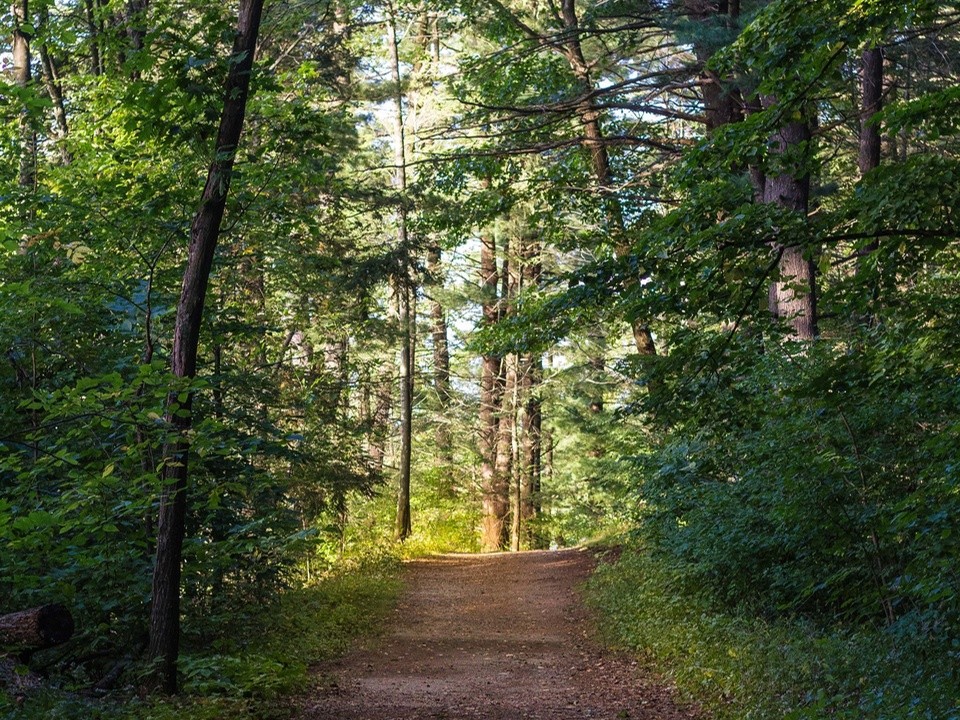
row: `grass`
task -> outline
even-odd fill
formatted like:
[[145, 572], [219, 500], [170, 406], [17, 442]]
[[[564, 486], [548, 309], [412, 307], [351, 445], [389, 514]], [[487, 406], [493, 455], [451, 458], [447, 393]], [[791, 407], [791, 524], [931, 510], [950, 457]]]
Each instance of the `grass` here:
[[16, 720], [75, 720], [214, 720], [290, 718], [292, 711], [292, 696], [308, 687], [311, 665], [342, 655], [358, 640], [377, 633], [400, 592], [399, 563], [386, 555], [373, 561], [349, 563], [312, 585], [285, 593], [276, 604], [251, 614], [206, 648], [191, 648], [182, 653], [180, 664], [182, 695], [174, 699], [151, 698], [143, 700], [130, 690], [102, 700], [85, 698], [63, 691], [46, 691], [15, 699], [0, 692], [0, 717]]
[[942, 640], [918, 618], [893, 628], [820, 628], [798, 619], [769, 620], [718, 610], [676, 571], [640, 551], [628, 551], [614, 564], [602, 565], [589, 583], [587, 594], [611, 643], [637, 653], [654, 670], [675, 683], [686, 700], [698, 702], [715, 720], [960, 720], [960, 649]]

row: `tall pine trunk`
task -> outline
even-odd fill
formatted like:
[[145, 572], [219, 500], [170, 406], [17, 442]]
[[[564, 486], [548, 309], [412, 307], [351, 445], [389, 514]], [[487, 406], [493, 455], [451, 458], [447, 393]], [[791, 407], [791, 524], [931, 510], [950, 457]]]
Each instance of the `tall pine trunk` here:
[[[777, 243], [774, 249], [780, 254], [778, 279], [771, 285], [769, 295], [769, 310], [774, 317], [789, 322], [794, 337], [809, 341], [818, 335], [815, 264], [801, 245]], [[787, 122], [775, 132], [771, 142], [772, 150], [783, 158], [792, 157], [795, 166], [783, 168], [779, 175], [765, 177], [763, 202], [777, 205], [786, 210], [801, 214], [805, 220], [809, 205], [810, 184], [809, 171], [804, 165], [809, 155], [809, 146], [812, 136], [808, 121], [803, 117]], [[776, 98], [764, 98], [764, 106], [775, 109]]]
[[[507, 515], [506, 498], [507, 489], [501, 485], [496, 470], [498, 450], [498, 411], [502, 389], [499, 380], [502, 360], [498, 355], [486, 354], [482, 359], [480, 384], [479, 433], [479, 452], [481, 459], [482, 522], [481, 545], [483, 551], [490, 552], [503, 549], [504, 523]], [[480, 283], [484, 326], [489, 327], [498, 322], [498, 277], [495, 239], [491, 234], [481, 238]]]
[[[743, 101], [738, 88], [727, 78], [722, 78], [714, 71], [708, 68], [708, 63], [714, 53], [709, 43], [694, 40], [694, 53], [701, 67], [700, 82], [705, 114], [705, 127], [708, 134], [725, 125], [741, 121], [743, 117]], [[686, 11], [690, 18], [707, 26], [709, 32], [713, 32], [709, 25], [723, 19], [728, 28], [735, 27], [739, 19], [740, 8], [738, 3], [721, 2], [716, 5], [704, 3], [700, 0], [686, 0]]]
[[[539, 510], [541, 446], [542, 406], [540, 398], [540, 387], [543, 372], [541, 355], [534, 353], [525, 353], [520, 356], [519, 375], [519, 421], [518, 516], [516, 521], [518, 540], [518, 546], [537, 547], [541, 545], [531, 529]], [[542, 271], [540, 242], [534, 238], [522, 236], [519, 252], [521, 265], [520, 270], [520, 290], [524, 293], [532, 291], [539, 286]]]
[[394, 151], [396, 188], [401, 195], [401, 203], [398, 208], [398, 242], [400, 247], [401, 265], [396, 282], [396, 289], [401, 346], [399, 367], [400, 373], [400, 440], [399, 475], [395, 529], [397, 539], [404, 540], [410, 535], [412, 528], [410, 501], [410, 491], [412, 448], [412, 417], [415, 356], [410, 268], [406, 210], [404, 205], [407, 186], [404, 117], [403, 110], [403, 92], [399, 58], [395, 11], [391, 4], [387, 25], [394, 107]]
[[[883, 107], [884, 56], [881, 48], [869, 48], [863, 52], [862, 60], [860, 130], [858, 153], [858, 167], [861, 177], [880, 166], [882, 151], [882, 137], [880, 124], [874, 120]], [[879, 249], [879, 242], [875, 240], [862, 249], [857, 271], [862, 271], [864, 258]], [[869, 291], [875, 301], [878, 290], [874, 287]]]
[[510, 520], [509, 533], [505, 532], [501, 542], [505, 544], [509, 537], [509, 548], [514, 551], [519, 550], [520, 527], [520, 503], [519, 474], [516, 462], [516, 450], [518, 378], [518, 363], [516, 354], [510, 354], [504, 359], [503, 370], [503, 389], [499, 421], [497, 454], [495, 470], [499, 487], [506, 489], [508, 512]]
[[[14, 81], [19, 88], [26, 89], [32, 82], [31, 57], [31, 36], [28, 30], [30, 24], [28, 0], [15, 0], [11, 8], [14, 21], [12, 44], [12, 57]], [[36, 182], [36, 161], [37, 155], [36, 136], [29, 108], [25, 103], [20, 110], [19, 124], [20, 148], [18, 183], [24, 189], [34, 189]]]
[[[170, 369], [175, 377], [191, 378], [195, 376], [200, 332], [206, 293], [244, 120], [255, 51], [264, 0], [241, 0], [238, 17], [238, 29], [233, 48], [222, 113], [212, 160], [199, 207], [192, 222], [187, 262], [176, 316]], [[180, 403], [172, 392], [167, 404], [167, 421], [178, 432], [178, 440], [167, 449], [161, 497], [153, 582], [148, 655], [156, 663], [158, 685], [168, 692], [176, 692], [180, 626], [180, 586], [182, 553], [187, 509], [186, 496], [188, 477], [188, 431], [192, 425], [192, 395], [188, 394], [184, 403]]]
[[[435, 436], [439, 460], [446, 465], [453, 464], [452, 439], [448, 414], [451, 405], [450, 360], [446, 315], [442, 303], [434, 296], [430, 301], [431, 331], [433, 345], [434, 387], [437, 396], [439, 415]], [[441, 252], [439, 247], [434, 246], [429, 249], [427, 255], [427, 271], [435, 288], [441, 287]]]
[[542, 436], [542, 403], [540, 397], [540, 388], [543, 372], [541, 357], [537, 354], [525, 354], [522, 361], [524, 382], [523, 393], [525, 404], [523, 416], [522, 443], [522, 471], [520, 489], [520, 519], [522, 540], [530, 547], [540, 547], [541, 543], [532, 530], [532, 525], [540, 511]]

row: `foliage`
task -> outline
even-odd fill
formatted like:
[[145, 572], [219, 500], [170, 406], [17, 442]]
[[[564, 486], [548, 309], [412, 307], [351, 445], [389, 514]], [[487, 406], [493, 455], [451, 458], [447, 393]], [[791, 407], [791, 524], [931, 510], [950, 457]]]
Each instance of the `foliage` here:
[[641, 547], [626, 552], [615, 564], [602, 564], [588, 586], [588, 600], [601, 615], [603, 629], [610, 641], [642, 654], [651, 667], [675, 681], [685, 697], [704, 705], [715, 718], [759, 719], [788, 718], [798, 720], [829, 717], [871, 720], [889, 719], [954, 718], [960, 713], [956, 695], [957, 679], [950, 662], [957, 645], [937, 633], [922, 614], [910, 615], [891, 628], [824, 629], [798, 619], [763, 620], [750, 613], [734, 613], [719, 609], [695, 576], [657, 558]]
[[[537, 464], [521, 452], [522, 432], [509, 437], [511, 488], [536, 475], [529, 544], [573, 543], [628, 524], [643, 538], [647, 554], [602, 573], [604, 604], [647, 625], [623, 629], [631, 643], [670, 659], [703, 636], [703, 671], [677, 670], [686, 682], [749, 712], [913, 717], [953, 711], [933, 683], [949, 688], [960, 630], [957, 461], [960, 282], [956, 2], [611, 2], [539, 3], [299, 3], [274, 5], [266, 15], [249, 113], [208, 293], [196, 383], [177, 384], [166, 369], [192, 215], [208, 165], [233, 30], [228, 6], [155, 0], [139, 18], [123, 2], [30, 2], [34, 80], [21, 88], [5, 69], [0, 95], [0, 430], [0, 611], [57, 599], [74, 609], [82, 631], [72, 645], [33, 660], [70, 688], [89, 685], [143, 646], [158, 497], [173, 426], [163, 417], [195, 393], [183, 598], [186, 681], [197, 716], [251, 712], [300, 683], [310, 657], [236, 636], [249, 607], [299, 601], [336, 624], [342, 609], [296, 588], [359, 557], [476, 549], [485, 488], [479, 355], [529, 362], [528, 384], [505, 403], [507, 370], [496, 379], [494, 428], [537, 407], [542, 416]], [[395, 292], [402, 270], [416, 297], [413, 535], [401, 549], [393, 543], [399, 314]], [[781, 262], [787, 250], [809, 265], [820, 337], [801, 342], [787, 318], [772, 319], [768, 294], [793, 282]], [[864, 50], [884, 54], [883, 110], [863, 118], [859, 85]], [[788, 209], [760, 183], [787, 178], [810, 188], [807, 213]], [[399, 87], [386, 79], [382, 22], [399, 18]], [[871, 126], [884, 136], [879, 167], [860, 167], [857, 145]], [[485, 287], [477, 273], [480, 239], [493, 240], [497, 278]], [[78, 715], [114, 711], [53, 695], [34, 704]], [[344, 608], [343, 629], [307, 645], [341, 647], [356, 617]], [[809, 141], [781, 144], [783, 126], [800, 123], [812, 131]], [[401, 188], [392, 165], [402, 139], [410, 176]], [[631, 334], [649, 329], [658, 353], [641, 355]], [[438, 332], [449, 336], [450, 368], [433, 359]], [[177, 705], [151, 702], [141, 712], [173, 716]], [[399, 92], [401, 129], [386, 106]], [[313, 632], [295, 623], [277, 634]]]
[[305, 689], [310, 681], [308, 667], [344, 653], [353, 643], [376, 634], [394, 603], [399, 589], [398, 562], [388, 556], [354, 562], [300, 589], [285, 593], [279, 600], [233, 617], [230, 632], [221, 632], [213, 645], [188, 645], [181, 667], [185, 695], [176, 700], [145, 700], [116, 694], [103, 700], [80, 699], [71, 693], [49, 691], [18, 701], [0, 694], [0, 709], [6, 718], [27, 720], [35, 718], [83, 718], [157, 720], [184, 718], [191, 720], [214, 720], [242, 717], [259, 718], [288, 717], [293, 710], [291, 701], [282, 697]]
[[[942, 553], [955, 554], [953, 519], [935, 509], [950, 507], [954, 496], [953, 453], [947, 446], [956, 430], [957, 399], [954, 380], [922, 349], [903, 354], [904, 344], [919, 349], [925, 344], [901, 327], [872, 347], [832, 347], [826, 342], [794, 356], [764, 355], [758, 361], [749, 348], [736, 343], [728, 348], [724, 367], [703, 376], [695, 386], [677, 389], [677, 397], [689, 397], [683, 423], [666, 435], [654, 453], [636, 461], [643, 483], [636, 487], [644, 502], [637, 518], [656, 541], [656, 547], [728, 602], [754, 604], [763, 613], [814, 611], [855, 619], [887, 616], [888, 620], [915, 611], [940, 613], [949, 635], [960, 610], [948, 598], [954, 591], [929, 593], [922, 588], [953, 582], [932, 559]], [[776, 388], [777, 402], [770, 403], [770, 387]], [[890, 353], [896, 353], [900, 361], [892, 366]]]

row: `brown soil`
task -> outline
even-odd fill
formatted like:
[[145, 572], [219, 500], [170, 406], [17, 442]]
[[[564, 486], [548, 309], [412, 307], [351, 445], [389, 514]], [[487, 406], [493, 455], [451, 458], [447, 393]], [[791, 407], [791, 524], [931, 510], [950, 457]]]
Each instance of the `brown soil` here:
[[386, 635], [369, 647], [318, 669], [318, 687], [302, 708], [302, 720], [572, 720], [576, 719], [685, 720], [696, 717], [695, 710], [675, 704], [668, 689], [641, 674], [635, 661], [609, 652], [595, 642], [577, 590], [592, 568], [593, 560], [588, 552], [568, 551], [488, 555], [448, 555], [409, 563], [406, 575], [407, 587]]

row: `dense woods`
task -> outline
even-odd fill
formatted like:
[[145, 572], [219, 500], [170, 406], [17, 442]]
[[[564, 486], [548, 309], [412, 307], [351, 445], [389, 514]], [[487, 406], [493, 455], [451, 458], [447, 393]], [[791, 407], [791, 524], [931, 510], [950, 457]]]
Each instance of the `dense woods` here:
[[[197, 675], [197, 658], [329, 571], [400, 551], [549, 549], [612, 534], [637, 553], [610, 587], [631, 603], [656, 583], [687, 607], [856, 640], [858, 657], [832, 671], [839, 689], [789, 700], [790, 717], [949, 718], [960, 709], [960, 436], [960, 5], [926, 1], [499, 0], [381, 1], [12, 0], [0, 42], [0, 352], [0, 615], [58, 602], [77, 620], [74, 639], [26, 658], [57, 687], [175, 692]], [[749, 716], [784, 718], [784, 707]]]

